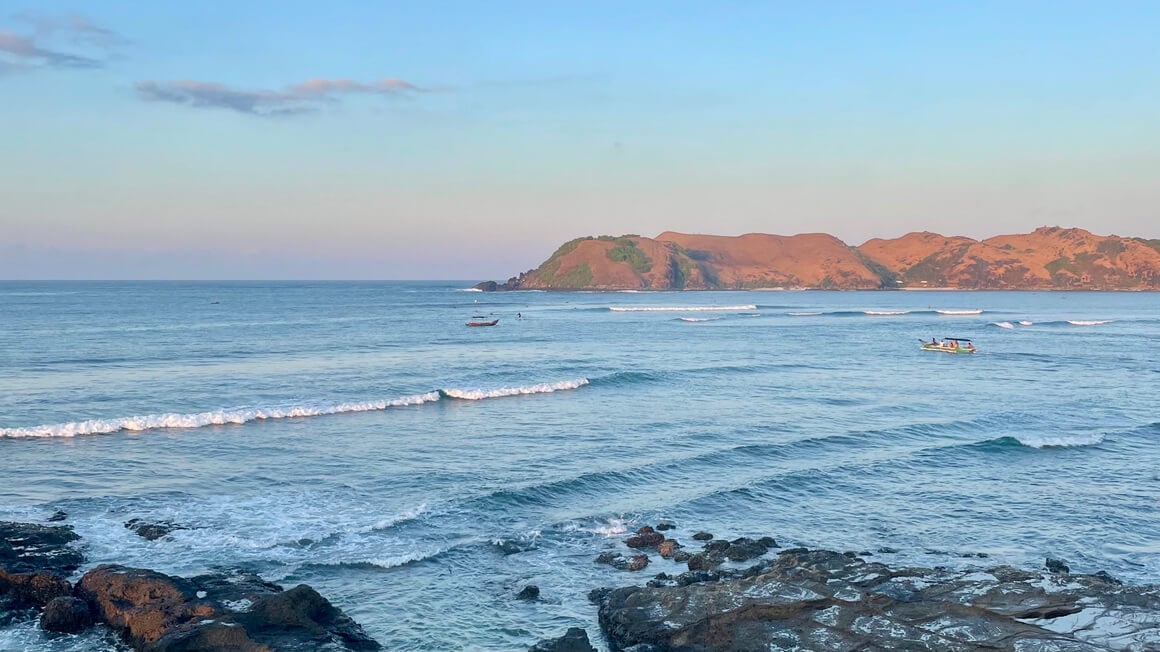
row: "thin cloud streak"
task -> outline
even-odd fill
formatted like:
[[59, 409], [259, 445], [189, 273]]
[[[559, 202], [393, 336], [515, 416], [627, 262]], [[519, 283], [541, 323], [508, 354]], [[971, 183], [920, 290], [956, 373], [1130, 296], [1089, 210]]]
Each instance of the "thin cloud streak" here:
[[76, 68], [95, 68], [103, 66], [103, 62], [97, 59], [58, 51], [40, 47], [30, 38], [20, 36], [10, 31], [0, 29], [0, 52], [5, 53], [20, 60], [31, 63], [33, 67]]
[[[41, 69], [90, 69], [103, 67], [108, 57], [119, 47], [127, 43], [125, 39], [112, 30], [97, 25], [87, 18], [78, 14], [57, 17], [26, 12], [15, 17], [18, 21], [31, 25], [34, 35], [22, 35], [8, 29], [0, 29], [0, 74]], [[75, 47], [57, 47], [66, 43]], [[71, 51], [76, 48], [82, 49], [82, 53]]]
[[425, 92], [428, 90], [399, 79], [387, 78], [371, 82], [360, 82], [349, 79], [333, 79], [314, 78], [290, 85], [281, 90], [249, 90], [232, 88], [220, 83], [189, 80], [163, 81], [138, 81], [135, 86], [138, 96], [147, 101], [169, 102], [196, 108], [227, 109], [246, 114], [264, 117], [288, 116], [316, 111], [324, 104], [337, 103], [341, 95], [366, 94], [396, 96]]

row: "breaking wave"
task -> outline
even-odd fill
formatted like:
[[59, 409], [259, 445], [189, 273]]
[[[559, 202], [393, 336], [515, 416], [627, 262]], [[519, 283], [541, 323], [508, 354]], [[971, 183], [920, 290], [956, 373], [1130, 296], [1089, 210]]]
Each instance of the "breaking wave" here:
[[1014, 329], [1014, 325], [1010, 322], [1004, 321], [999, 322], [993, 322], [993, 325], [1001, 328], [1008, 329]]
[[476, 389], [472, 390], [454, 389], [448, 389], [438, 390], [439, 396], [449, 398], [465, 400], [478, 400], [511, 396], [546, 393], [550, 393], [558, 391], [576, 389], [590, 382], [585, 378], [573, 380], [539, 384], [528, 386], [491, 389]]
[[985, 312], [981, 309], [969, 309], [967, 310], [935, 310], [937, 314], [950, 316], [961, 315], [977, 315]]
[[394, 408], [420, 405], [445, 399], [478, 400], [511, 396], [547, 393], [578, 388], [589, 383], [586, 377], [574, 380], [492, 389], [442, 389], [426, 393], [387, 400], [333, 404], [329, 405], [237, 408], [186, 414], [170, 413], [41, 425], [23, 428], [0, 428], [0, 438], [46, 438], [115, 433], [124, 431], [133, 432], [161, 429], [190, 429], [221, 425], [237, 425], [261, 420], [332, 415], [346, 413], [378, 411]]
[[686, 322], [701, 322], [716, 321], [722, 319], [719, 317], [703, 317], [699, 318], [695, 317], [680, 317], [679, 320]]
[[1078, 326], [1093, 326], [1106, 324], [1111, 322], [1113, 320], [1067, 320], [1067, 324]]
[[911, 312], [907, 310], [893, 311], [881, 311], [867, 310], [862, 313], [869, 316], [896, 316], [905, 315]]
[[673, 306], [639, 307], [613, 306], [608, 308], [609, 311], [616, 312], [689, 312], [712, 311], [728, 311], [732, 312], [757, 310], [757, 306], [753, 304], [748, 305], [726, 306]]

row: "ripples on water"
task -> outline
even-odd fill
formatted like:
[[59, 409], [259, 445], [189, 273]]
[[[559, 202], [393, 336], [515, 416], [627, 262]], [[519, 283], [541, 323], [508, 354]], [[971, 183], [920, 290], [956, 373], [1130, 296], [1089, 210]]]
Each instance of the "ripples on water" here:
[[[1, 284], [0, 379], [0, 518], [37, 521], [62, 508], [83, 538], [90, 563], [119, 562], [183, 575], [239, 565], [283, 584], [309, 582], [367, 627], [389, 649], [518, 649], [575, 625], [596, 632], [594, 610], [583, 597], [593, 587], [645, 580], [592, 563], [595, 556], [641, 524], [673, 519], [680, 541], [702, 528], [728, 537], [774, 535], [779, 542], [851, 550], [899, 549], [883, 560], [930, 565], [1041, 564], [1044, 555], [1062, 556], [1080, 571], [1106, 570], [1131, 581], [1153, 581], [1160, 566], [1160, 526], [1153, 514], [1159, 481], [1160, 400], [1156, 396], [1160, 302], [1154, 294], [1066, 293], [465, 293], [452, 284], [9, 284]], [[0, 630], [0, 649], [97, 649], [116, 645], [99, 638], [45, 640], [29, 625]], [[936, 355], [918, 350], [918, 339], [970, 336], [981, 351], [973, 356]], [[122, 527], [130, 518], [169, 520], [190, 527], [153, 543]], [[528, 582], [541, 586], [542, 602], [522, 603], [513, 597]], [[496, 328], [464, 329], [471, 313], [501, 318]], [[647, 574], [676, 569], [656, 559]]]

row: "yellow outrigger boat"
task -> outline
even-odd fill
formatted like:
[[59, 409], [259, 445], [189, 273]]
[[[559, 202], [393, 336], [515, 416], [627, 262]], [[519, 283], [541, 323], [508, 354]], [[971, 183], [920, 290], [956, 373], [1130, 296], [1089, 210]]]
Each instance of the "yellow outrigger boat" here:
[[935, 351], [947, 353], [964, 354], [974, 354], [976, 350], [970, 339], [964, 338], [946, 337], [939, 341], [933, 338], [928, 342], [923, 339], [921, 349], [928, 351]]

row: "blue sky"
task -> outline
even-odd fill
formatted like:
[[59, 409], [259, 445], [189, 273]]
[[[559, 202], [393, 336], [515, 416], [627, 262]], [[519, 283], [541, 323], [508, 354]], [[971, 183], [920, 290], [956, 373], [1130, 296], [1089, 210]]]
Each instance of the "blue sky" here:
[[1055, 224], [1131, 236], [1160, 238], [1160, 3], [1144, 2], [495, 2], [72, 2], [0, 0], [0, 278], [504, 278], [539, 264], [562, 241], [584, 235], [680, 231], [724, 234], [830, 232], [851, 244], [921, 229], [980, 238]]

